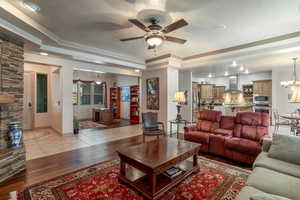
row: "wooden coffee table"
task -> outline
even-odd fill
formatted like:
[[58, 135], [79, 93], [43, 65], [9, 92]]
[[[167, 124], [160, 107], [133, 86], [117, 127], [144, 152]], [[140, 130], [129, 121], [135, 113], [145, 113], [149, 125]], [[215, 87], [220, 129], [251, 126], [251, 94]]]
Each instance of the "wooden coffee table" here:
[[[135, 189], [148, 199], [157, 199], [173, 187], [177, 185], [192, 173], [200, 170], [197, 161], [198, 152], [201, 144], [175, 139], [176, 138], [165, 137], [165, 138], [156, 140], [138, 145], [121, 149], [117, 151], [120, 158], [120, 171], [119, 180], [129, 185]], [[161, 173], [174, 166], [179, 167], [182, 171], [182, 173], [174, 178], [170, 178]], [[126, 169], [126, 163], [131, 166]], [[192, 161], [187, 159], [193, 157]]]

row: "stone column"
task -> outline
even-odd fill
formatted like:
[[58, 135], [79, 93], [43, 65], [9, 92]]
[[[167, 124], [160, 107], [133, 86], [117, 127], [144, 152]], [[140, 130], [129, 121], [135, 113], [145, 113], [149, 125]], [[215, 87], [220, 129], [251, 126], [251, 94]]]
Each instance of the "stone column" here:
[[7, 41], [2, 41], [0, 44], [1, 53], [0, 64], [0, 91], [5, 92], [11, 94], [15, 96], [15, 102], [11, 104], [0, 104], [0, 149], [4, 149], [8, 147], [7, 140], [7, 136], [9, 123], [14, 122], [22, 122], [23, 110], [23, 81], [24, 71], [23, 62], [24, 64], [23, 57], [23, 46], [20, 46]]
[[16, 148], [10, 148], [10, 144], [8, 138], [9, 123], [14, 122], [21, 122], [22, 126], [23, 106], [23, 85], [24, 69], [23, 65], [24, 63], [23, 54], [24, 56], [23, 47], [23, 41], [17, 40], [9, 34], [8, 35], [0, 31], [0, 92], [4, 92], [14, 96], [16, 102], [7, 104], [0, 104], [0, 182], [1, 182], [11, 177], [25, 169], [26, 165], [25, 151], [25, 147], [23, 146]]

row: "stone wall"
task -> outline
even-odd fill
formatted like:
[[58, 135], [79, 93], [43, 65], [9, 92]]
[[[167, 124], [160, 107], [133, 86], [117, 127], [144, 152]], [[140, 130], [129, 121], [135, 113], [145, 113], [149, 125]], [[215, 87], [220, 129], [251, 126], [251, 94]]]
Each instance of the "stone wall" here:
[[22, 122], [23, 110], [23, 93], [24, 61], [23, 56], [24, 52], [23, 47], [23, 42], [18, 39], [16, 39], [10, 35], [4, 33], [0, 31], [0, 92], [5, 92], [14, 95], [16, 99], [14, 103], [8, 104], [0, 104], [0, 182], [1, 182], [21, 171], [25, 169], [25, 149], [23, 146], [18, 148], [10, 148], [10, 144], [8, 138], [8, 130], [10, 122]]
[[23, 60], [23, 47], [12, 43], [10, 42], [4, 41], [0, 43], [0, 57], [1, 55], [0, 62], [0, 91], [9, 93], [14, 95], [16, 100], [15, 103], [9, 104], [4, 104], [0, 105], [0, 149], [4, 149], [9, 146], [7, 138], [8, 126], [10, 122], [22, 122], [23, 110], [23, 77], [24, 73]]

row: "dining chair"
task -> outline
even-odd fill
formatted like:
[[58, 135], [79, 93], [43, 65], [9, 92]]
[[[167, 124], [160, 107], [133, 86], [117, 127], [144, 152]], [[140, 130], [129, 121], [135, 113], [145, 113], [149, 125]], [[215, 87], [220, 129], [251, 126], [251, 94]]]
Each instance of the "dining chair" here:
[[158, 114], [154, 112], [145, 112], [147, 113], [142, 113], [143, 134], [143, 142], [145, 142], [145, 136], [157, 136], [158, 139], [160, 135], [166, 135], [165, 128], [164, 130], [164, 125], [163, 123], [158, 121]]
[[279, 129], [279, 126], [286, 125], [286, 126], [290, 126], [291, 124], [289, 120], [281, 119], [279, 115], [278, 110], [273, 110], [274, 120], [275, 124], [273, 125], [275, 126], [274, 130], [274, 134], [277, 134]]

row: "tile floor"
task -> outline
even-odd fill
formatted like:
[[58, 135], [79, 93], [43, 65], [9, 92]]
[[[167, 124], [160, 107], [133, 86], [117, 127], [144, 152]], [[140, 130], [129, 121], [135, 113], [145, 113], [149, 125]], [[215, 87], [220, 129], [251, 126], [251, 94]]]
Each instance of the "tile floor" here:
[[[142, 129], [141, 125], [132, 125], [123, 127], [108, 129], [101, 130], [97, 129], [91, 129], [83, 130], [77, 135], [70, 134], [66, 135], [61, 135], [49, 128], [43, 129], [39, 129], [31, 131], [24, 131], [24, 141], [26, 149], [26, 156], [27, 160], [29, 160], [59, 153], [73, 150], [90, 146], [103, 143], [126, 138], [129, 137], [140, 135], [142, 134]], [[288, 126], [283, 126], [279, 129], [279, 133], [284, 134], [290, 134], [290, 130]], [[270, 134], [272, 134], [274, 129], [273, 127], [270, 127]], [[182, 132], [184, 130], [179, 130]]]
[[132, 125], [118, 128], [106, 129], [102, 130], [96, 129], [90, 129], [81, 131], [78, 135], [69, 134], [65, 135], [61, 135], [56, 132], [50, 128], [40, 129], [29, 131], [24, 131], [24, 141], [26, 149], [26, 159], [29, 160], [59, 153], [90, 146], [103, 143], [135, 136], [142, 134], [142, 130], [141, 125]]

